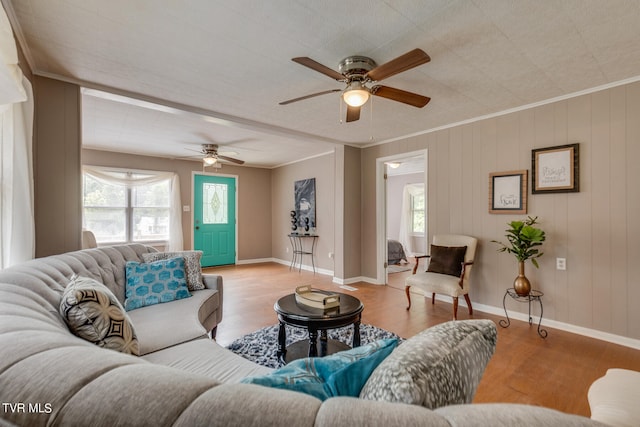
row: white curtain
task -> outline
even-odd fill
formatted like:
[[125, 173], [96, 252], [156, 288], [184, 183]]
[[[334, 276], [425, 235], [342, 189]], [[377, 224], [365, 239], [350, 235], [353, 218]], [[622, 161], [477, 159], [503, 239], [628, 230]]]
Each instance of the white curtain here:
[[167, 251], [179, 251], [183, 250], [182, 218], [179, 177], [176, 173], [170, 172], [155, 172], [145, 171], [139, 173], [146, 175], [141, 177], [132, 176], [132, 174], [124, 174], [120, 171], [109, 170], [105, 168], [85, 165], [82, 172], [101, 182], [113, 185], [122, 185], [131, 188], [138, 186], [149, 185], [168, 180], [171, 182], [170, 186], [171, 190], [170, 199], [170, 233]]
[[33, 113], [33, 97], [30, 82], [23, 76], [19, 67], [15, 42], [10, 24], [4, 11], [0, 7], [0, 184], [1, 188], [0, 207], [0, 269], [33, 258], [35, 254], [35, 236], [33, 190], [32, 145]]
[[416, 251], [413, 244], [412, 233], [411, 202], [411, 197], [424, 193], [424, 184], [406, 184], [403, 189], [402, 205], [400, 219], [399, 241], [403, 246], [406, 252], [407, 256], [412, 256]]

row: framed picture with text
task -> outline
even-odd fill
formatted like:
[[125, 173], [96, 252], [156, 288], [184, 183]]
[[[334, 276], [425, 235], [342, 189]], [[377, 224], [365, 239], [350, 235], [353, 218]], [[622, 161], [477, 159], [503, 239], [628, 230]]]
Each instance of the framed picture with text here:
[[490, 173], [489, 180], [489, 213], [500, 214], [527, 214], [527, 170], [517, 170], [519, 171], [500, 172]]
[[565, 145], [532, 150], [532, 194], [550, 193], [579, 192], [579, 143]]

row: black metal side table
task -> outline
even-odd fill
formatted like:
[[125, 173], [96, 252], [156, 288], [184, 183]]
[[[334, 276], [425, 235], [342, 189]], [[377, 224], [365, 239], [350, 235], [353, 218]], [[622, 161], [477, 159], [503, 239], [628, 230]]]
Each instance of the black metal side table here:
[[[312, 267], [314, 274], [316, 272], [314, 260], [316, 243], [318, 235], [308, 234], [299, 234], [293, 233], [288, 235], [292, 248], [292, 259], [290, 269], [295, 269], [297, 263], [299, 272], [300, 272], [302, 268], [303, 256], [308, 254], [311, 258]], [[310, 248], [305, 248], [304, 239], [311, 239], [311, 243]]]
[[542, 300], [543, 292], [536, 290], [531, 290], [528, 296], [519, 296], [513, 288], [508, 288], [505, 293], [503, 299], [503, 307], [505, 311], [506, 321], [503, 319], [499, 321], [500, 326], [506, 328], [510, 326], [510, 320], [506, 308], [506, 300], [507, 296], [511, 297], [515, 301], [528, 303], [529, 317], [529, 324], [533, 324], [533, 319], [531, 315], [531, 305], [532, 301], [538, 301], [540, 308], [540, 315], [537, 330], [539, 337], [546, 338], [548, 334], [546, 330], [541, 328], [541, 323], [543, 316], [543, 307]]

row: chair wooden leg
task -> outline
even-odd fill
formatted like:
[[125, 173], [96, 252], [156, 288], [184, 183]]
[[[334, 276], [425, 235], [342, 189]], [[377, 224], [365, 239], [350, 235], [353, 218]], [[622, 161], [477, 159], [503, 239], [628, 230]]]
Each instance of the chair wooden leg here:
[[456, 320], [457, 320], [458, 301], [458, 297], [453, 297], [453, 319]]
[[436, 294], [434, 293], [432, 293], [432, 304], [435, 304], [435, 298]]
[[473, 313], [472, 305], [468, 294], [465, 294], [464, 297], [466, 302], [468, 306], [469, 314], [472, 315]]
[[408, 302], [408, 306], [407, 306], [406, 310], [409, 310], [411, 306], [410, 288], [410, 286], [405, 286], [405, 291], [407, 298]]

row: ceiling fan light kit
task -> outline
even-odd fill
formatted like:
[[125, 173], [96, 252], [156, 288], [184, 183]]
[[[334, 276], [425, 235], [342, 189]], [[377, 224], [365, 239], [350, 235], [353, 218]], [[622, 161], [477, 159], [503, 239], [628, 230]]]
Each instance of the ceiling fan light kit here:
[[380, 85], [368, 87], [367, 83], [373, 83], [411, 69], [430, 61], [430, 57], [420, 49], [415, 49], [390, 61], [378, 66], [373, 59], [362, 56], [351, 56], [344, 59], [339, 63], [337, 71], [323, 65], [308, 57], [300, 57], [292, 58], [292, 61], [321, 73], [335, 80], [346, 84], [346, 88], [342, 91], [338, 89], [328, 90], [280, 102], [280, 106], [326, 94], [341, 91], [344, 102], [348, 105], [346, 121], [351, 122], [358, 120], [360, 116], [360, 107], [366, 103], [371, 94], [419, 108], [423, 107], [430, 101], [429, 97], [402, 90]]
[[203, 158], [203, 162], [207, 165], [210, 166], [216, 163], [217, 162], [217, 158], [211, 153], [207, 153]]
[[359, 107], [363, 105], [368, 101], [369, 97], [369, 92], [366, 87], [364, 87], [360, 81], [354, 81], [348, 85], [347, 89], [344, 91], [342, 96], [345, 103], [352, 107]]
[[[205, 166], [209, 166], [220, 165], [220, 161], [221, 161], [242, 165], [246, 162], [242, 160], [230, 157], [226, 154], [236, 154], [232, 152], [222, 154], [218, 151], [219, 147], [217, 144], [201, 144], [201, 150], [188, 150], [191, 151], [195, 151], [201, 153], [201, 158]], [[196, 156], [188, 156], [184, 158], [191, 158]]]

